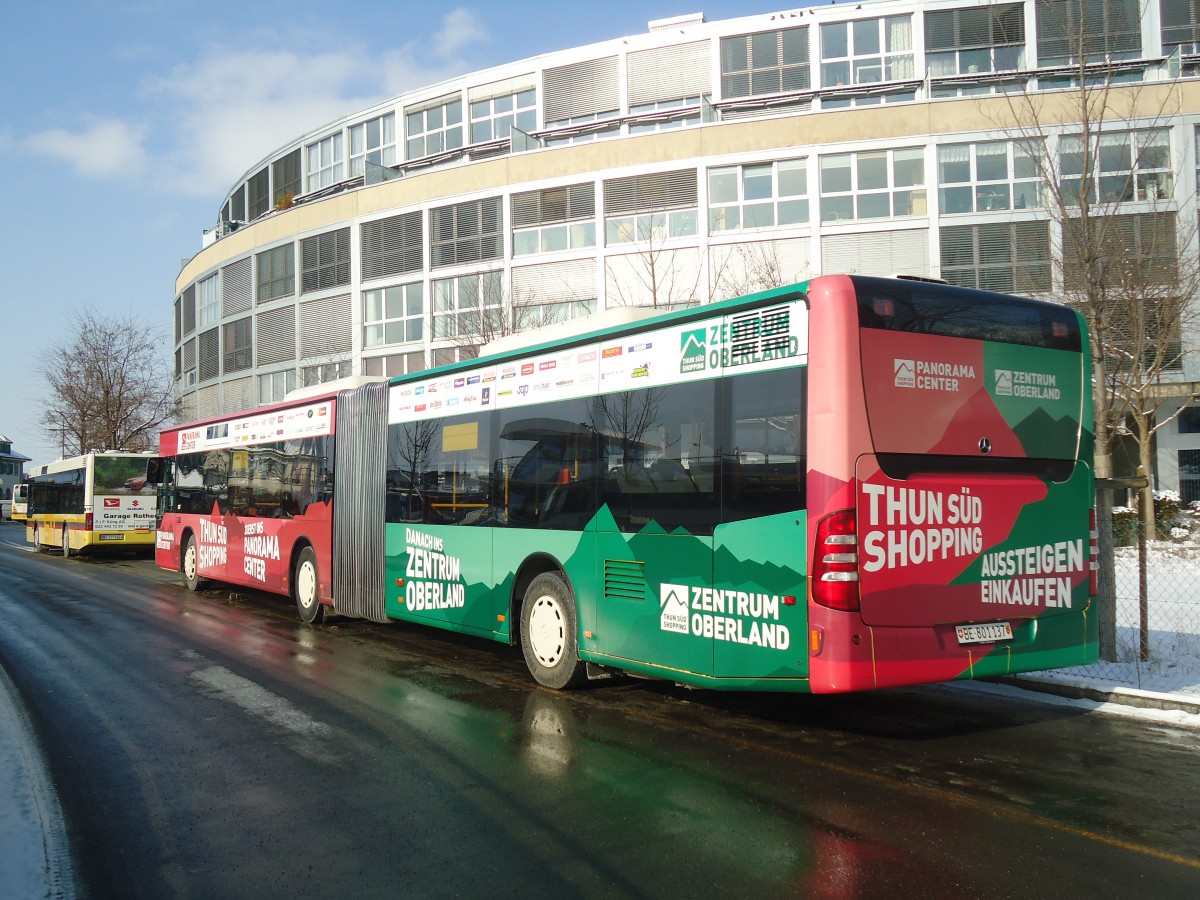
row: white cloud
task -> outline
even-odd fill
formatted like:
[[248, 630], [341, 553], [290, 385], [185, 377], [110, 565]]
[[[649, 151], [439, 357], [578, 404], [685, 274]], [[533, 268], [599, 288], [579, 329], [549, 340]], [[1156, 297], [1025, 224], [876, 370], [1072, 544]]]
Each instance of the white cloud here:
[[288, 34], [286, 49], [247, 51], [211, 45], [197, 61], [177, 67], [170, 75], [147, 84], [146, 91], [154, 105], [167, 105], [163, 126], [172, 130], [158, 173], [161, 188], [215, 198], [233, 185], [235, 179], [284, 143], [359, 109], [364, 109], [406, 90], [438, 82], [466, 69], [459, 56], [465, 48], [486, 38], [485, 30], [471, 13], [456, 9], [443, 17], [441, 29], [429, 40], [414, 39], [381, 55], [372, 55], [364, 46], [341, 46], [338, 51], [306, 52], [296, 47], [334, 45], [328, 36]]
[[90, 121], [82, 132], [74, 132], [58, 129], [41, 132], [29, 136], [22, 142], [25, 149], [32, 153], [57, 158], [73, 166], [78, 173], [87, 177], [102, 178], [135, 174], [142, 170], [146, 163], [145, 141], [146, 133], [144, 128], [116, 119]]
[[443, 27], [436, 35], [433, 43], [438, 56], [452, 57], [465, 47], [486, 39], [487, 35], [486, 30], [470, 10], [460, 8], [448, 12], [443, 18]]

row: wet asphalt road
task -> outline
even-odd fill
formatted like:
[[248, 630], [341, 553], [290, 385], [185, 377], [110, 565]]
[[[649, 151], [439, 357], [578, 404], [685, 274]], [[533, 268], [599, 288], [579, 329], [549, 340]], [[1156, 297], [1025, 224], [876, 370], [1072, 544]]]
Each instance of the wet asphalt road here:
[[80, 895], [95, 897], [743, 897], [1192, 897], [1200, 895], [1200, 735], [1194, 731], [999, 697], [955, 685], [843, 697], [713, 694], [631, 679], [561, 696], [532, 686], [517, 650], [413, 627], [346, 622], [314, 628], [300, 624], [286, 599], [217, 591], [194, 595], [147, 559], [67, 560], [24, 551], [18, 526], [0, 528], [0, 659], [33, 716], [62, 803]]

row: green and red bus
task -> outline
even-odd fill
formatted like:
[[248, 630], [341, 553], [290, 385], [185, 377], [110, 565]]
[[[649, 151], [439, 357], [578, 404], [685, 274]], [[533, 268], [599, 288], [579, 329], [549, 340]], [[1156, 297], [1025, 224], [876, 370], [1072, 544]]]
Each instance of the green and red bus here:
[[165, 459], [155, 558], [196, 590], [210, 579], [291, 595], [306, 622], [334, 613], [380, 621], [414, 622], [519, 645], [537, 682], [562, 689], [616, 670], [715, 689], [841, 692], [1086, 664], [1098, 656], [1089, 356], [1084, 321], [1066, 306], [911, 279], [824, 275], [796, 285], [666, 314], [631, 308], [493, 343], [480, 358], [396, 379], [358, 383], [237, 415], [172, 428], [160, 437]]

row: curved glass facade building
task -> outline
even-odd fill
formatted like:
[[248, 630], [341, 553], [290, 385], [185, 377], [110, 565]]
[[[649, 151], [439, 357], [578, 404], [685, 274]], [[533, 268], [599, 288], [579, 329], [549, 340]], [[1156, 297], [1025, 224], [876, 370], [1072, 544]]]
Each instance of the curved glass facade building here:
[[[772, 12], [710, 23], [700, 14], [650, 22], [647, 32], [504, 64], [407, 93], [284, 142], [232, 184], [198, 253], [184, 265], [174, 289], [174, 357], [177, 395], [187, 420], [280, 400], [292, 388], [351, 374], [402, 375], [459, 359], [493, 336], [619, 306], [677, 306], [707, 302], [824, 273], [912, 274], [995, 290], [1058, 298], [1069, 292], [1071, 271], [1062, 265], [1062, 236], [1049, 209], [1038, 165], [1050, 159], [1064, 181], [1087, 170], [1116, 195], [1119, 232], [1140, 247], [1168, 231], [1195, 257], [1200, 91], [1200, 0], [1016, 0], [878, 0]], [[1200, 499], [1200, 411], [1164, 428], [1158, 440], [1160, 480]], [[1077, 111], [1080, 81], [1111, 84], [1112, 109], [1098, 153], [1083, 153]], [[1040, 103], [1040, 161], [1016, 121], [1030, 96]], [[1169, 393], [1190, 396], [1200, 375], [1184, 362]], [[1163, 339], [1200, 343], [1185, 327]]]

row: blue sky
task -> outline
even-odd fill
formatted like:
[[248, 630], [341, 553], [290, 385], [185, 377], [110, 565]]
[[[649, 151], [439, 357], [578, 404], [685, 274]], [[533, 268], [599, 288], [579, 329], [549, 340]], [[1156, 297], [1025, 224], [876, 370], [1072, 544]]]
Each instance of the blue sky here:
[[710, 21], [760, 13], [774, 8], [756, 3], [671, 0], [579, 4], [556, 2], [441, 4], [404, 2], [277, 0], [45, 0], [5, 4], [0, 41], [6, 76], [0, 84], [0, 163], [8, 174], [0, 225], [0, 429], [35, 464], [57, 458], [57, 447], [42, 436], [38, 424], [43, 383], [36, 370], [47, 348], [61, 340], [72, 314], [90, 308], [104, 316], [135, 316], [162, 335], [164, 354], [170, 353], [170, 319], [175, 277], [182, 261], [199, 251], [202, 231], [216, 223], [218, 208], [235, 179], [272, 150], [324, 123], [400, 93], [462, 73], [547, 52], [645, 31], [649, 20], [703, 11]]

